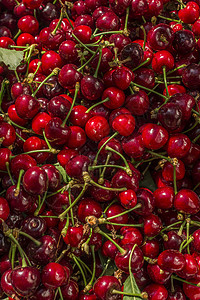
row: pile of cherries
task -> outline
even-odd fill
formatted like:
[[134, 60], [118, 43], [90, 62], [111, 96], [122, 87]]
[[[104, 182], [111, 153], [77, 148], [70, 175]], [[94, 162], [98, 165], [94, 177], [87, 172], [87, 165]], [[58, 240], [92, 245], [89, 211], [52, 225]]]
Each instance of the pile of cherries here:
[[200, 300], [200, 0], [79, 0], [75, 1], [53, 0], [0, 0], [0, 56], [5, 55], [23, 54], [23, 59], [14, 70], [3, 60], [0, 64], [0, 277], [0, 299], [59, 300], [114, 300], [127, 299], [172, 300]]

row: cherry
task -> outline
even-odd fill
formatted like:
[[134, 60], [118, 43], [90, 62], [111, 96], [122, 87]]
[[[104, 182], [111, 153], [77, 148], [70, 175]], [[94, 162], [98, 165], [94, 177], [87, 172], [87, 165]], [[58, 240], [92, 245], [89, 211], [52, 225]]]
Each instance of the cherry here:
[[97, 18], [96, 23], [96, 27], [100, 29], [102, 31], [114, 31], [119, 29], [119, 19], [115, 13], [109, 11], [107, 12], [106, 12]]
[[153, 299], [157, 300], [159, 299], [166, 300], [168, 297], [168, 292], [166, 288], [163, 285], [159, 284], [153, 283], [145, 287], [144, 291], [147, 292], [149, 299], [150, 300], [155, 300]]
[[[182, 79], [183, 82], [186, 87], [189, 87], [194, 90], [199, 88], [200, 82], [199, 69], [199, 65], [194, 63], [192, 63], [183, 70]], [[194, 80], [195, 77], [195, 82]]]
[[41, 58], [42, 66], [42, 70], [45, 75], [49, 75], [55, 68], [61, 68], [62, 66], [63, 65], [61, 56], [55, 52], [51, 50], [49, 50], [44, 53]]
[[134, 18], [139, 19], [144, 15], [147, 13], [148, 9], [148, 2], [145, 0], [133, 0], [131, 4], [132, 11], [133, 15]]
[[112, 183], [112, 187], [117, 188], [122, 188], [126, 187], [127, 189], [131, 189], [136, 192], [138, 189], [139, 188], [139, 184], [137, 176], [133, 175], [131, 178], [125, 171], [122, 170], [118, 170], [112, 178], [111, 185]]
[[157, 150], [163, 147], [166, 143], [168, 139], [168, 133], [166, 129], [165, 129], [161, 126], [156, 124], [148, 123], [149, 124], [145, 124], [144, 127], [140, 128], [142, 133], [142, 138], [144, 146], [149, 149], [153, 150]]
[[66, 143], [67, 142], [70, 135], [70, 129], [68, 126], [64, 125], [61, 119], [57, 117], [53, 117], [55, 118], [50, 119], [48, 123], [46, 124], [45, 129], [45, 134], [52, 146], [62, 145]]
[[74, 88], [76, 83], [76, 82], [80, 82], [83, 76], [80, 72], [77, 71], [77, 69], [76, 65], [71, 64], [67, 64], [63, 66], [59, 73], [58, 80], [60, 85], [65, 88]]
[[45, 192], [47, 191], [48, 185], [48, 178], [46, 172], [41, 168], [36, 166], [31, 168], [26, 171], [23, 177], [23, 186], [25, 190], [26, 191], [31, 194], [34, 195], [38, 194], [41, 195]]
[[172, 54], [168, 51], [164, 50], [162, 50], [155, 53], [153, 58], [152, 61], [152, 68], [157, 74], [163, 73], [163, 67], [165, 67], [167, 71], [173, 69], [174, 65], [174, 58]]
[[157, 257], [159, 253], [159, 242], [155, 239], [151, 239], [153, 240], [148, 240], [142, 245], [141, 249], [144, 255], [145, 256], [153, 259]]
[[159, 267], [165, 271], [172, 272], [176, 272], [180, 271], [184, 268], [186, 261], [185, 263], [185, 258], [183, 254], [176, 250], [168, 249], [170, 250], [164, 250], [163, 253], [162, 251], [158, 257], [158, 263]]
[[190, 139], [184, 134], [178, 133], [170, 136], [166, 146], [167, 152], [170, 157], [173, 157], [182, 158], [187, 155], [188, 152], [191, 146], [191, 142]]
[[147, 88], [152, 89], [154, 87], [155, 83], [155, 75], [153, 70], [146, 68], [140, 68], [134, 72], [135, 76], [134, 82], [138, 84]]
[[91, 36], [92, 34], [92, 30], [89, 26], [85, 25], [78, 25], [80, 26], [76, 26], [73, 30], [74, 39], [77, 39], [74, 37], [77, 37], [82, 43], [86, 44], [90, 43]]
[[2, 288], [4, 293], [9, 296], [16, 296], [16, 293], [12, 285], [11, 280], [11, 276], [12, 270], [11, 268], [7, 270], [4, 270], [6, 271], [2, 274], [1, 279], [1, 288]]
[[104, 117], [99, 116], [95, 116], [91, 118], [87, 121], [85, 128], [86, 133], [89, 138], [94, 141], [99, 141], [103, 138], [109, 134], [110, 128], [109, 130], [109, 125], [107, 121]]
[[0, 44], [1, 48], [7, 48], [8, 49], [10, 45], [14, 46], [15, 44], [15, 43], [11, 38], [7, 37], [0, 37]]
[[[162, 174], [163, 178], [167, 181], [173, 181], [174, 177], [174, 173], [173, 175], [174, 170], [174, 166], [169, 162], [165, 162], [162, 170]], [[176, 166], [176, 179], [179, 180], [183, 179], [185, 175], [185, 167], [184, 163], [180, 160], [178, 160]]]
[[171, 46], [173, 41], [174, 35], [173, 31], [169, 25], [161, 23], [153, 27], [148, 33], [147, 38], [147, 42], [151, 49], [152, 48], [154, 50], [163, 50], [167, 49]]
[[29, 86], [29, 85], [24, 84], [17, 82], [13, 84], [11, 88], [11, 95], [14, 100], [16, 100], [18, 96], [23, 95], [21, 94], [25, 95], [25, 94], [29, 95], [31, 94], [31, 90]]
[[3, 256], [2, 255], [0, 262], [0, 272], [2, 276], [3, 274], [6, 270], [7, 270], [11, 268], [11, 263], [7, 254]]
[[65, 169], [67, 173], [70, 177], [81, 178], [83, 174], [83, 172], [87, 172], [88, 170], [88, 166], [90, 162], [90, 159], [86, 156], [82, 155], [78, 155], [70, 159], [67, 163], [65, 167]]
[[81, 241], [83, 237], [83, 225], [81, 225], [77, 227], [68, 227], [67, 233], [65, 237], [63, 238], [65, 243], [70, 245], [72, 247], [78, 247], [78, 246]]
[[[120, 224], [124, 224], [128, 223], [129, 218], [128, 214], [124, 214], [120, 216], [116, 217], [113, 216], [123, 213], [124, 212], [125, 212], [124, 208], [119, 204], [112, 204], [108, 209], [106, 212], [106, 216], [112, 223], [116, 223], [120, 225], [114, 225], [114, 227], [117, 230], [121, 228]], [[113, 226], [113, 225], [111, 225], [107, 224], [106, 227], [111, 230]]]
[[75, 21], [74, 24], [75, 27], [82, 25], [84, 25], [88, 26], [92, 29], [94, 29], [94, 21], [92, 17], [93, 16], [91, 16], [88, 14], [84, 14], [79, 16], [78, 16]]
[[43, 286], [39, 286], [39, 287], [36, 291], [31, 297], [30, 295], [30, 300], [53, 300], [55, 295], [55, 291], [52, 289], [46, 288]]
[[77, 282], [72, 279], [70, 279], [68, 284], [66, 285], [61, 286], [61, 291], [64, 298], [64, 299], [73, 300], [78, 300], [79, 298], [79, 288]]
[[195, 104], [195, 102], [194, 98], [190, 95], [186, 93], [178, 93], [174, 95], [170, 98], [170, 103], [173, 103], [178, 105], [181, 109], [182, 116], [183, 120], [189, 120], [189, 117], [190, 119], [192, 109]]
[[[19, 267], [15, 269], [12, 270], [11, 275], [11, 282], [13, 286], [15, 291], [21, 296], [25, 297], [29, 296], [34, 293], [37, 288], [38, 288], [40, 281], [40, 271], [36, 268], [28, 266], [26, 267]], [[23, 277], [23, 281], [22, 279]]]
[[42, 243], [40, 244], [42, 245], [38, 246], [33, 242], [31, 241], [28, 245], [26, 249], [27, 254], [30, 258], [35, 264], [39, 264], [42, 266], [44, 266], [48, 264], [49, 262], [54, 260], [57, 247], [54, 238], [48, 235], [43, 235], [38, 241]]
[[154, 264], [148, 264], [147, 269], [149, 275], [153, 282], [157, 283], [158, 284], [164, 284], [170, 279], [171, 273], [166, 271], [161, 270], [161, 268], [156, 264], [152, 265]]
[[100, 218], [102, 213], [102, 209], [100, 204], [92, 199], [88, 198], [84, 198], [86, 199], [81, 200], [78, 206], [78, 212], [77, 210], [78, 219], [82, 222], [84, 223], [87, 216], [95, 216], [96, 218]]
[[169, 291], [168, 294], [168, 299], [171, 300], [186, 300], [186, 298], [184, 294], [182, 289], [178, 286], [176, 286], [174, 291]]
[[12, 38], [12, 36], [11, 32], [9, 28], [5, 26], [0, 26], [0, 37], [7, 37]]
[[141, 91], [134, 93], [136, 94], [130, 95], [126, 98], [125, 105], [125, 107], [134, 115], [142, 115], [147, 112], [147, 111], [149, 107], [149, 99], [146, 93], [142, 90], [139, 90]]
[[121, 192], [120, 192], [118, 196], [121, 204], [124, 208], [129, 209], [135, 207], [135, 206], [137, 203], [137, 198], [136, 194], [133, 190], [129, 189], [128, 190]]
[[117, 131], [120, 135], [124, 136], [128, 136], [132, 134], [135, 128], [135, 118], [130, 114], [121, 114], [114, 119], [112, 123], [112, 128]]
[[178, 210], [185, 213], [194, 214], [198, 212], [200, 208], [200, 200], [197, 194], [191, 190], [187, 189], [181, 189], [177, 194], [174, 199], [174, 207]]
[[16, 111], [20, 118], [25, 119], [31, 119], [38, 113], [40, 106], [39, 102], [33, 97], [29, 95], [23, 94], [25, 95], [18, 96], [15, 102], [15, 107]]
[[58, 10], [54, 4], [50, 2], [46, 3], [43, 3], [45, 4], [41, 7], [40, 14], [41, 14], [40, 17], [43, 21], [48, 23], [52, 21], [53, 19], [58, 18], [59, 12], [58, 14]]
[[133, 43], [131, 44], [125, 45], [121, 51], [120, 56], [121, 60], [125, 62], [124, 63], [125, 66], [130, 68], [134, 68], [138, 66], [142, 63], [143, 59], [143, 57], [144, 53], [142, 48], [139, 44]]
[[99, 277], [96, 281], [93, 288], [95, 294], [99, 299], [104, 300], [110, 299], [111, 300], [116, 300], [121, 299], [121, 296], [117, 294], [113, 294], [112, 291], [115, 290], [121, 290], [119, 281], [118, 280], [118, 279], [113, 276], [112, 276], [104, 275], [106, 276]]
[[27, 217], [27, 218], [23, 220], [22, 225], [22, 231], [25, 232], [35, 238], [38, 238], [42, 236], [45, 232], [47, 228], [45, 219], [43, 218], [37, 217], [33, 216], [35, 217]]
[[168, 132], [172, 133], [176, 131], [181, 131], [182, 123], [183, 119], [182, 118], [182, 113], [181, 108], [178, 104], [174, 103], [166, 103], [159, 109], [158, 114], [158, 119], [161, 124]]
[[174, 192], [173, 188], [169, 187], [163, 187], [156, 189], [153, 194], [155, 200], [155, 204], [157, 208], [164, 209], [168, 209], [172, 207], [173, 207], [174, 196]]
[[[114, 260], [118, 250], [117, 248], [111, 241], [107, 240], [107, 242], [106, 240], [102, 246], [102, 249], [101, 250], [103, 255], [110, 258]], [[120, 241], [116, 240], [114, 240], [118, 243]]]
[[199, 17], [199, 7], [196, 3], [191, 1], [192, 2], [188, 2], [185, 8], [181, 9], [178, 13], [180, 20], [187, 24], [193, 24]]
[[177, 272], [177, 275], [183, 278], [187, 279], [195, 277], [195, 276], [197, 273], [199, 269], [196, 259], [191, 255], [189, 254], [184, 254], [186, 263], [184, 267], [181, 271]]
[[[98, 202], [109, 202], [114, 198], [115, 194], [115, 193], [109, 190], [110, 189], [106, 190], [99, 187], [93, 186], [91, 186], [90, 189], [91, 196]], [[111, 187], [111, 183], [107, 180], [105, 179], [103, 184], [101, 185], [107, 188]]]
[[6, 198], [8, 202], [11, 209], [17, 212], [21, 212], [20, 213], [27, 211], [27, 212], [30, 211], [34, 201], [35, 201], [34, 197], [29, 194], [21, 187], [20, 187], [19, 191], [16, 185], [11, 185], [7, 190], [6, 194]]
[[39, 28], [39, 24], [37, 20], [34, 16], [28, 15], [26, 15], [24, 16], [19, 19], [17, 24], [19, 29], [23, 32], [28, 33], [33, 35], [37, 34]]
[[8, 218], [10, 211], [8, 203], [5, 198], [1, 197], [0, 198], [0, 217], [1, 221], [4, 220], [4, 221]]
[[191, 31], [187, 30], [180, 30], [174, 33], [174, 38], [173, 43], [172, 43], [174, 48], [178, 53], [179, 54], [186, 54], [190, 52], [194, 49], [195, 45], [195, 39], [194, 35]]
[[86, 99], [91, 101], [96, 100], [102, 96], [104, 89], [104, 85], [102, 81], [95, 77], [90, 75], [86, 75], [88, 76], [84, 76], [81, 81], [81, 92]]
[[42, 3], [42, 0], [23, 0], [23, 3], [26, 7], [30, 9], [34, 9], [39, 8]]
[[75, 126], [77, 126], [84, 127], [87, 122], [91, 117], [91, 113], [90, 112], [86, 113], [87, 109], [85, 106], [81, 105], [76, 105], [78, 106], [74, 106], [70, 115], [69, 119], [71, 123]]
[[133, 133], [133, 134], [125, 138], [123, 138], [122, 142], [122, 146], [125, 153], [132, 158], [139, 159], [143, 156], [145, 148], [144, 147], [142, 138], [141, 134]]
[[156, 235], [161, 231], [162, 227], [162, 223], [159, 217], [153, 214], [150, 215], [144, 218], [144, 232], [146, 236], [148, 236], [152, 237]]
[[143, 238], [141, 233], [140, 232], [137, 228], [134, 228], [128, 227], [125, 231], [123, 226], [120, 231], [122, 233], [123, 237], [120, 243], [121, 246], [122, 244], [122, 247], [127, 244], [131, 244], [133, 245], [138, 244], [136, 245], [141, 246], [143, 242]]
[[43, 285], [47, 288], [56, 288], [61, 286], [67, 282], [68, 281], [66, 277], [67, 275], [67, 274], [64, 268], [58, 263], [51, 262], [53, 263], [48, 263], [43, 269], [42, 271], [41, 278]]
[[1, 148], [0, 151], [0, 170], [5, 171], [7, 170], [6, 164], [8, 163], [9, 165], [10, 160], [10, 156], [12, 155], [11, 151], [7, 148]]
[[[114, 43], [116, 48], [118, 48], [119, 53], [120, 52], [124, 46], [125, 46], [131, 43], [131, 39], [128, 37], [122, 34], [117, 33], [115, 34], [110, 35], [109, 40], [110, 43]], [[94, 13], [93, 14], [94, 16]]]
[[[57, 214], [59, 214], [63, 212], [63, 209], [64, 207], [69, 205], [69, 193], [66, 191], [62, 192], [64, 193], [56, 193], [56, 194], [49, 197], [48, 197], [47, 201], [47, 205], [49, 209], [51, 209]], [[71, 197], [73, 202], [73, 194]]]
[[[197, 286], [192, 285], [185, 283], [183, 283], [183, 290], [185, 294], [189, 299], [193, 300], [197, 300], [199, 298], [200, 294], [200, 288]], [[198, 279], [190, 279], [190, 282], [197, 285], [199, 281]]]
[[[133, 246], [128, 244], [123, 246], [125, 253], [121, 254], [123, 253], [118, 252], [115, 257], [115, 263], [118, 268], [127, 273], [129, 272], [128, 269], [129, 262], [130, 256], [131, 251], [133, 247]], [[135, 246], [134, 251], [133, 249], [133, 254], [131, 258], [131, 268], [132, 272], [136, 272], [140, 270], [144, 263], [143, 254], [141, 250], [138, 246]]]

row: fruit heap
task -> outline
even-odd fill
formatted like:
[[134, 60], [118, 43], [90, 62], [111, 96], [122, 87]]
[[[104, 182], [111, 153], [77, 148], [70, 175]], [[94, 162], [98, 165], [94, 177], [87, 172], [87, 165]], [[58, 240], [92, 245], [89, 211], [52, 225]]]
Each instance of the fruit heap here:
[[200, 46], [200, 0], [189, 1], [175, 0], [79, 0], [75, 1], [49, 0], [0, 0], [0, 201], [0, 299], [59, 300], [116, 300], [125, 299], [174, 300], [200, 300]]

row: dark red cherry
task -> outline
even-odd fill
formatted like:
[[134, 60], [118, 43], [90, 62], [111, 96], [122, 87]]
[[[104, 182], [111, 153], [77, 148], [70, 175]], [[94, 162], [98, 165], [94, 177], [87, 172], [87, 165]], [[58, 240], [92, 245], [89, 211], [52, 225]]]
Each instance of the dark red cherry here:
[[[40, 283], [40, 271], [36, 268], [28, 266], [26, 267], [19, 267], [13, 270], [11, 274], [11, 282], [13, 286], [15, 291], [21, 296], [25, 297], [29, 296], [35, 292], [38, 287]], [[22, 279], [23, 277], [23, 281]]]
[[[129, 219], [129, 215], [128, 214], [124, 214], [118, 217], [114, 217], [114, 216], [122, 213], [126, 210], [119, 204], [114, 204], [110, 206], [106, 212], [106, 216], [107, 218], [111, 218], [110, 221], [114, 223], [121, 224], [127, 224]], [[114, 225], [114, 228], [117, 230], [121, 228], [121, 226], [119, 225]], [[110, 230], [112, 229], [113, 225], [108, 225], [107, 223], [106, 227]]]
[[25, 232], [33, 237], [37, 239], [38, 238], [42, 236], [45, 232], [47, 228], [45, 218], [42, 218], [34, 216], [35, 217], [27, 217], [27, 218], [23, 220], [22, 227], [22, 231]]
[[66, 277], [67, 275], [67, 274], [63, 266], [58, 263], [52, 262], [53, 263], [49, 263], [43, 268], [41, 276], [42, 281], [43, 285], [47, 288], [52, 288], [50, 289], [56, 288], [61, 286], [67, 281], [68, 281]]
[[100, 204], [92, 199], [90, 198], [85, 198], [79, 202], [77, 214], [78, 215], [78, 219], [83, 223], [85, 223], [85, 220], [87, 216], [95, 216], [96, 218], [100, 218], [102, 213], [102, 209]]
[[143, 143], [142, 137], [141, 134], [133, 133], [133, 134], [127, 137], [123, 138], [122, 142], [122, 146], [125, 153], [130, 157], [135, 158], [135, 159], [140, 158], [143, 156], [145, 149]]
[[81, 225], [77, 227], [72, 227], [70, 226], [67, 231], [67, 233], [65, 237], [63, 237], [65, 243], [70, 245], [72, 247], [78, 247], [79, 244], [83, 238], [83, 225]]
[[141, 207], [136, 209], [135, 212], [140, 215], [142, 216], [146, 216], [150, 215], [153, 211], [155, 207], [155, 201], [153, 195], [153, 194], [150, 190], [143, 188], [139, 188], [136, 194], [138, 201], [141, 205]]
[[[165, 162], [162, 171], [162, 177], [167, 181], [173, 181], [174, 177], [173, 171], [174, 173], [174, 166], [169, 162]], [[184, 163], [181, 160], [177, 160], [176, 165], [176, 179], [179, 180], [183, 179], [185, 175], [185, 167]]]
[[158, 119], [161, 124], [168, 132], [173, 133], [174, 131], [178, 131], [181, 129], [182, 121], [182, 112], [180, 106], [174, 103], [167, 103], [161, 107], [158, 112]]
[[1, 148], [0, 151], [0, 170], [5, 171], [7, 170], [6, 166], [7, 165], [5, 164], [10, 162], [10, 156], [12, 155], [11, 151], [7, 148]]
[[120, 244], [122, 247], [127, 244], [133, 244], [131, 245], [138, 244], [136, 245], [141, 246], [143, 242], [143, 237], [141, 233], [137, 228], [133, 228], [129, 227], [125, 230], [123, 232], [124, 227], [121, 227], [120, 233], [121, 232], [123, 236], [123, 238], [121, 240]]
[[149, 107], [149, 99], [147, 94], [142, 90], [140, 90], [140, 91], [133, 94], [134, 95], [129, 95], [126, 99], [125, 103], [125, 107], [134, 115], [142, 115], [147, 112], [147, 111]]
[[11, 297], [17, 296], [15, 291], [11, 282], [11, 277], [12, 269], [10, 268], [6, 270], [5, 271], [2, 275], [1, 278], [1, 288], [2, 288], [4, 293], [9, 296], [13, 296]]
[[[98, 202], [108, 202], [110, 201], [114, 198], [115, 194], [115, 193], [109, 190], [106, 190], [99, 187], [91, 186], [90, 189], [91, 196]], [[108, 188], [112, 186], [111, 185], [109, 181], [105, 179], [103, 184], [102, 185]]]
[[184, 55], [190, 52], [194, 49], [195, 45], [195, 38], [193, 32], [189, 30], [180, 30], [174, 33], [174, 35], [173, 45], [174, 49], [179, 53], [177, 54], [182, 54]]
[[19, 116], [20, 117], [26, 119], [31, 119], [38, 113], [40, 106], [39, 102], [33, 97], [29, 95], [22, 95], [16, 98], [15, 105], [16, 111]]
[[149, 275], [153, 282], [157, 283], [158, 284], [164, 284], [170, 279], [171, 273], [166, 271], [164, 271], [156, 264], [148, 264], [147, 269]]
[[45, 75], [49, 75], [55, 68], [61, 68], [63, 64], [60, 55], [55, 52], [56, 51], [49, 50], [44, 53], [41, 58], [42, 66], [42, 70]]
[[13, 126], [8, 123], [4, 122], [1, 122], [0, 125], [0, 142], [1, 146], [5, 147], [9, 147], [9, 146], [13, 145], [13, 144], [16, 139], [16, 132]]
[[181, 189], [176, 195], [174, 199], [174, 206], [178, 211], [183, 212], [189, 214], [196, 214], [200, 209], [200, 200], [197, 194], [191, 190], [187, 189]]
[[73, 158], [70, 159], [65, 166], [65, 169], [69, 177], [70, 176], [72, 179], [73, 177], [77, 178], [81, 178], [84, 172], [88, 172], [88, 168], [90, 161], [90, 159], [86, 156], [82, 155], [78, 155]]
[[[193, 300], [197, 300], [200, 296], [200, 288], [197, 286], [192, 285], [185, 283], [183, 285], [183, 290], [185, 294], [189, 299]], [[199, 280], [200, 279], [190, 279], [190, 282], [196, 285], [198, 284]]]
[[142, 48], [139, 44], [133, 43], [125, 46], [124, 47], [121, 51], [120, 56], [121, 60], [124, 61], [124, 64], [126, 67], [133, 68], [137, 67], [143, 61], [143, 57], [144, 53]]
[[58, 80], [60, 85], [65, 88], [74, 88], [76, 83], [81, 81], [81, 80], [83, 76], [80, 72], [77, 71], [77, 69], [76, 65], [71, 64], [67, 64], [63, 66], [59, 73], [59, 75]]
[[29, 299], [32, 300], [53, 300], [55, 296], [55, 290], [47, 288], [46, 288], [42, 285], [43, 286], [39, 286], [39, 287], [36, 291]]
[[155, 204], [157, 208], [164, 209], [168, 209], [172, 207], [173, 205], [174, 196], [174, 192], [173, 188], [169, 187], [163, 187], [156, 189], [153, 194], [155, 200]]
[[99, 141], [106, 136], [108, 136], [110, 130], [109, 125], [107, 121], [104, 117], [98, 116], [94, 116], [87, 121], [85, 128], [86, 133], [89, 138], [94, 141]]
[[65, 144], [67, 141], [70, 135], [70, 127], [63, 125], [63, 121], [60, 118], [56, 117], [51, 118], [45, 127], [45, 134], [52, 146], [56, 146]]
[[42, 166], [42, 169], [46, 172], [48, 179], [48, 187], [49, 191], [55, 192], [59, 187], [61, 183], [61, 176], [59, 172], [54, 165], [48, 164], [46, 164]]
[[99, 277], [96, 281], [94, 285], [94, 292], [98, 299], [105, 300], [109, 299], [112, 300], [117, 300], [121, 299], [121, 296], [118, 294], [113, 294], [112, 291], [113, 289], [121, 291], [120, 283], [119, 283], [118, 279], [113, 276], [109, 276], [107, 275], [105, 276]]
[[96, 21], [96, 27], [100, 29], [102, 31], [114, 31], [119, 29], [119, 20], [118, 16], [115, 13], [111, 12], [105, 12], [105, 13], [98, 17]]
[[156, 215], [152, 214], [144, 218], [144, 232], [146, 236], [148, 236], [152, 237], [156, 235], [161, 231], [162, 227], [162, 222], [160, 218]]
[[30, 211], [31, 208], [35, 200], [35, 198], [29, 194], [21, 187], [20, 188], [18, 192], [17, 187], [16, 185], [11, 185], [7, 190], [6, 194], [6, 198], [9, 204], [10, 208], [16, 212], [20, 212], [21, 213], [26, 211], [26, 212]]
[[168, 139], [168, 133], [166, 129], [165, 130], [162, 126], [155, 124], [149, 123], [145, 125], [144, 126], [141, 130], [142, 132], [142, 137], [144, 146], [149, 149], [153, 150], [157, 150], [163, 147], [166, 143]]
[[183, 241], [183, 237], [179, 235], [178, 234], [177, 232], [173, 231], [168, 231], [170, 232], [166, 233], [166, 240], [165, 238], [163, 245], [164, 243], [164, 248], [166, 249], [170, 249], [179, 250], [180, 246]]
[[69, 118], [70, 122], [75, 126], [77, 126], [84, 127], [87, 122], [91, 117], [91, 113], [86, 113], [87, 109], [85, 106], [81, 105], [76, 105], [78, 106], [74, 106]]
[[167, 300], [168, 298], [168, 292], [166, 288], [165, 289], [164, 285], [153, 283], [145, 287], [144, 292], [147, 292], [149, 300], [155, 300], [153, 299], [158, 300], [158, 299]]
[[184, 268], [185, 264], [185, 258], [183, 254], [176, 250], [168, 249], [170, 250], [164, 250], [163, 253], [162, 251], [158, 257], [158, 264], [160, 268], [166, 271], [171, 272], [175, 272], [180, 271]]
[[102, 81], [100, 79], [90, 75], [86, 75], [88, 76], [84, 76], [81, 81], [81, 91], [83, 95], [87, 100], [92, 100], [90, 101], [96, 100], [102, 96], [104, 89], [104, 85]]
[[169, 25], [161, 23], [153, 27], [148, 33], [147, 38], [147, 42], [151, 49], [152, 48], [154, 50], [162, 50], [166, 49], [171, 46], [171, 45], [173, 41], [174, 35], [173, 31]]
[[168, 141], [166, 147], [167, 152], [170, 157], [182, 158], [187, 155], [189, 151], [191, 146], [191, 142], [189, 138], [185, 134], [179, 133], [178, 133], [170, 136]]
[[127, 187], [125, 188], [130, 189], [131, 189], [136, 192], [138, 190], [139, 186], [139, 181], [137, 177], [138, 176], [133, 175], [132, 177], [128, 175], [125, 171], [121, 170], [119, 171], [117, 171], [115, 175], [112, 178], [112, 182], [111, 180], [112, 187], [119, 188]]
[[121, 135], [126, 137], [132, 134], [135, 128], [135, 118], [130, 114], [120, 114], [122, 115], [118, 115], [113, 121], [112, 124], [112, 128], [116, 131]]
[[39, 23], [35, 17], [30, 15], [25, 15], [27, 16], [24, 16], [19, 19], [17, 24], [19, 29], [23, 32], [28, 33], [33, 35], [37, 34], [39, 27]]
[[177, 275], [183, 278], [187, 279], [195, 277], [195, 276], [197, 273], [199, 269], [196, 259], [191, 255], [189, 254], [184, 254], [185, 260], [186, 262], [184, 267], [181, 271], [177, 272]]
[[31, 194], [34, 195], [41, 195], [48, 190], [48, 177], [46, 173], [42, 168], [36, 166], [31, 168], [26, 171], [23, 177], [23, 186], [26, 192]]
[[145, 256], [153, 259], [157, 257], [159, 253], [159, 244], [158, 240], [154, 239], [150, 239], [152, 240], [148, 240], [142, 245], [141, 249], [144, 255]]
[[64, 298], [64, 299], [73, 300], [78, 300], [79, 298], [79, 287], [77, 283], [77, 282], [72, 279], [70, 279], [68, 284], [66, 285], [61, 286], [61, 291]]
[[128, 190], [121, 192], [120, 192], [118, 196], [121, 204], [124, 208], [129, 209], [135, 207], [135, 206], [137, 203], [137, 198], [136, 194], [133, 190], [129, 189]]
[[[107, 240], [107, 242], [106, 240], [102, 246], [102, 249], [101, 250], [103, 255], [110, 258], [114, 260], [115, 256], [116, 255], [118, 250], [117, 248], [111, 241]], [[120, 241], [116, 240], [114, 241], [118, 243]]]

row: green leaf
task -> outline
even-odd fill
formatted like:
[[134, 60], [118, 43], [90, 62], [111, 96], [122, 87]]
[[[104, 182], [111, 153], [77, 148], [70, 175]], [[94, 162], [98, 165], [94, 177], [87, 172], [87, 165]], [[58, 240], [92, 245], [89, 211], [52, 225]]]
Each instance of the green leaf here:
[[[131, 273], [129, 277], [126, 280], [124, 284], [124, 289], [123, 291], [127, 293], [140, 294], [141, 292], [137, 285], [137, 284], [134, 277], [132, 273]], [[130, 300], [130, 296], [125, 296], [124, 295], [123, 300]], [[141, 300], [141, 298], [139, 297], [131, 297], [131, 299], [136, 300]], [[132, 286], [133, 284], [133, 288]]]
[[148, 170], [145, 174], [145, 175], [142, 181], [140, 181], [140, 187], [148, 188], [149, 189], [153, 192], [157, 189], [157, 187], [149, 171]]
[[23, 51], [9, 50], [11, 49], [0, 48], [0, 62], [2, 62], [11, 70], [16, 70], [16, 69], [20, 64], [23, 59], [24, 55], [24, 53]]
[[66, 172], [64, 168], [60, 165], [57, 165], [55, 166], [56, 168], [60, 173], [63, 179], [64, 183], [68, 183], [67, 178]]

